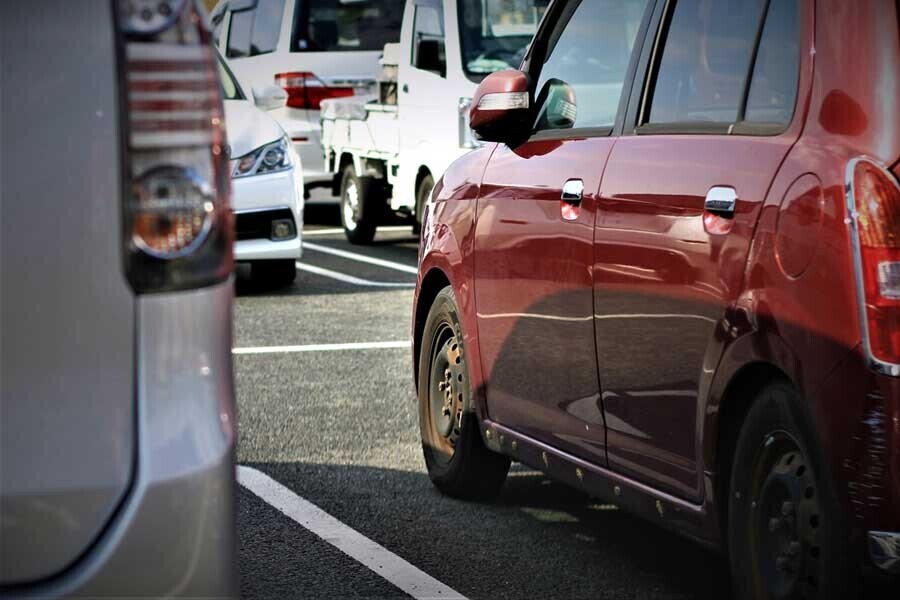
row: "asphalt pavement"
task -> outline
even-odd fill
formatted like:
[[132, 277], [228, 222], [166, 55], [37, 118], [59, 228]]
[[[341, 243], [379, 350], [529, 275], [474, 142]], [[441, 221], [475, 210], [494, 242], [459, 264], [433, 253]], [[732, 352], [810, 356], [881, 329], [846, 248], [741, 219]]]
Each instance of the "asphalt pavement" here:
[[[410, 589], [418, 597], [457, 595], [469, 598], [651, 599], [728, 598], [727, 562], [695, 544], [516, 464], [499, 497], [490, 503], [465, 502], [442, 497], [430, 484], [422, 459], [408, 345], [417, 243], [409, 228], [380, 229], [373, 247], [348, 245], [339, 229], [336, 205], [308, 205], [304, 255], [295, 285], [281, 290], [255, 286], [240, 268], [235, 306], [234, 362], [239, 424], [238, 462], [270, 477], [292, 499], [277, 507], [242, 485], [238, 485], [241, 588], [244, 598], [408, 598]], [[322, 511], [292, 514], [295, 506], [312, 504]]]

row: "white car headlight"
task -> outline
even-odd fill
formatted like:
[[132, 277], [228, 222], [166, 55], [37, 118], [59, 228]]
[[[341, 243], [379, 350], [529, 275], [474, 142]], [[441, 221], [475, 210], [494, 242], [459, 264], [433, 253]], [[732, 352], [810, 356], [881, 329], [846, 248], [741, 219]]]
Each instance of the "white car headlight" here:
[[260, 147], [241, 157], [236, 158], [231, 161], [231, 170], [232, 178], [236, 178], [278, 172], [287, 170], [292, 167], [291, 155], [289, 151], [290, 143], [286, 136], [279, 140]]

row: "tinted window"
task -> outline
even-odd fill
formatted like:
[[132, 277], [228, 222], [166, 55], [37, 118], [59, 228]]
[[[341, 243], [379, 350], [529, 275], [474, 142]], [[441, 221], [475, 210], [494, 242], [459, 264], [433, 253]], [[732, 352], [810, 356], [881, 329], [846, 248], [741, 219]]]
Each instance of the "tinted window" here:
[[694, 122], [733, 123], [737, 118], [755, 41], [762, 9], [763, 0], [681, 0], [676, 4], [670, 23], [655, 83], [649, 121], [655, 123]]
[[444, 35], [444, 30], [441, 13], [436, 6], [428, 5], [420, 5], [415, 7], [413, 35], [412, 64], [417, 68], [439, 73], [444, 76], [446, 70], [446, 65]]
[[800, 53], [799, 46], [799, 2], [795, 0], [772, 0], [761, 39], [748, 97], [745, 120], [753, 122], [787, 124], [793, 115], [798, 86]]
[[284, 0], [259, 0], [255, 9], [232, 12], [226, 55], [230, 58], [259, 55], [272, 52], [276, 49], [279, 35], [284, 7]]
[[398, 42], [405, 0], [297, 0], [296, 18], [292, 36], [291, 51], [381, 51], [386, 43]]
[[625, 77], [637, 33], [648, 0], [584, 0], [577, 8], [542, 67], [536, 88], [537, 104], [539, 108], [536, 129], [553, 129], [563, 127], [607, 127], [614, 123]]
[[547, 0], [459, 0], [457, 4], [462, 61], [465, 73], [473, 81], [480, 82], [487, 74], [499, 70], [519, 67], [527, 47], [546, 8]]

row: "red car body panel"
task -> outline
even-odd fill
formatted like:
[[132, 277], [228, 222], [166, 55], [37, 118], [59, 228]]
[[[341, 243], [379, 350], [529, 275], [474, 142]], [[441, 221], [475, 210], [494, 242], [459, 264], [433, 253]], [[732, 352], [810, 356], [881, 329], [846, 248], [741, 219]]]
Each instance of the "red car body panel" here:
[[[848, 219], [846, 168], [852, 158], [865, 155], [900, 176], [900, 6], [888, 1], [809, 0], [804, 2], [799, 93], [792, 123], [779, 135], [646, 135], [529, 142], [513, 150], [493, 143], [458, 160], [438, 185], [424, 229], [414, 318], [415, 356], [436, 280], [452, 284], [460, 308], [476, 401], [486, 445], [604, 497], [691, 536], [716, 545], [721, 540], [723, 424], [739, 412], [740, 390], [765, 377], [787, 377], [808, 402], [805, 406], [831, 479], [859, 548], [867, 530], [900, 531], [900, 378], [874, 373], [864, 357]], [[739, 195], [735, 220], [727, 224], [705, 214], [703, 198], [712, 186], [732, 186]], [[559, 202], [561, 184], [570, 177], [584, 179], [585, 196], [574, 221]], [[534, 441], [511, 452], [509, 438]]]

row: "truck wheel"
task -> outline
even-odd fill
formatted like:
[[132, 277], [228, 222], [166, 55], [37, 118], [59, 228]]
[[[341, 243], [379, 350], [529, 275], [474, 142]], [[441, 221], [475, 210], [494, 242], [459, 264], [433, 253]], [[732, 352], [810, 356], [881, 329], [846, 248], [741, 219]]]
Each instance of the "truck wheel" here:
[[424, 328], [420, 351], [418, 384], [419, 420], [423, 451], [428, 473], [435, 486], [449, 496], [471, 499], [491, 497], [497, 493], [505, 480], [511, 459], [486, 448], [480, 435], [478, 418], [473, 409], [471, 388], [462, 331], [452, 288], [448, 286], [439, 292], [429, 312]]
[[280, 260], [273, 260], [255, 261], [251, 263], [251, 276], [254, 281], [260, 284], [281, 287], [292, 284], [296, 278], [296, 267], [294, 259]]
[[728, 543], [735, 597], [742, 600], [803, 598], [823, 600], [856, 597], [852, 590], [856, 581], [840, 509], [808, 418], [803, 415], [802, 400], [794, 389], [786, 383], [777, 383], [764, 388], [754, 400], [738, 438], [732, 467], [728, 499]]
[[420, 235], [421, 233], [422, 220], [426, 204], [434, 186], [434, 179], [429, 173], [420, 181], [416, 191], [416, 200], [413, 230], [415, 234]]
[[383, 206], [383, 198], [370, 178], [358, 177], [352, 164], [346, 166], [342, 175], [340, 194], [341, 220], [347, 240], [353, 244], [368, 244], [372, 242]]

